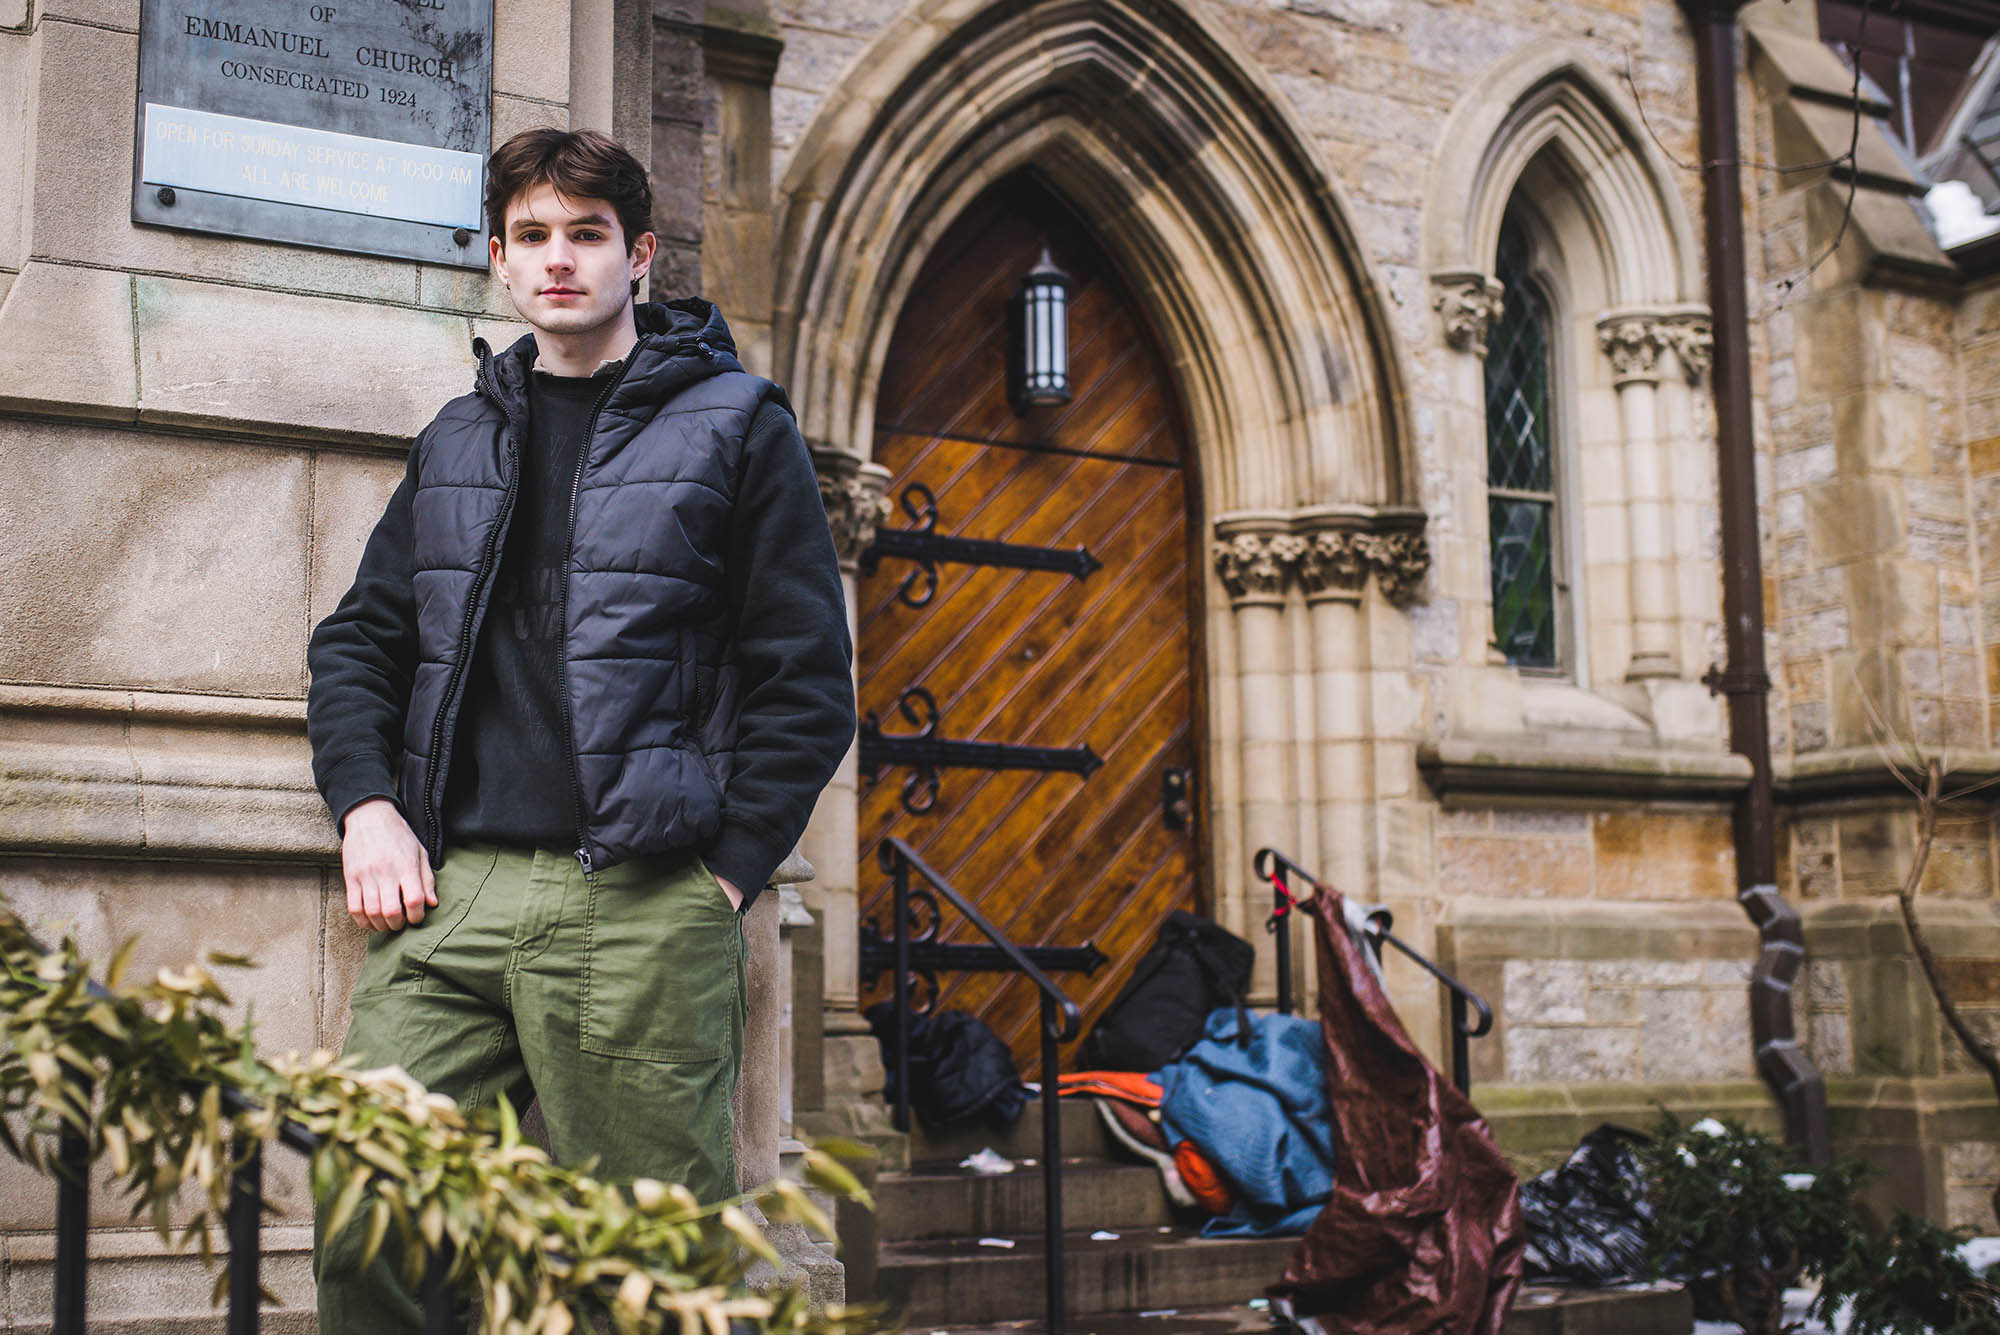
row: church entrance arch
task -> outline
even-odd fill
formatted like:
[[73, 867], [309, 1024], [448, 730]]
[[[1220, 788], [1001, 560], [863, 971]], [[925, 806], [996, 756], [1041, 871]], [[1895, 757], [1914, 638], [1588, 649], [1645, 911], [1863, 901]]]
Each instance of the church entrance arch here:
[[[1374, 648], [1404, 642], [1393, 621], [1430, 583], [1411, 432], [1386, 291], [1363, 260], [1347, 208], [1280, 90], [1199, 6], [1167, 0], [940, 0], [888, 25], [859, 57], [792, 150], [777, 193], [772, 355], [811, 444], [851, 585], [863, 671], [882, 659], [859, 561], [880, 525], [904, 525], [900, 450], [919, 447], [880, 430], [905, 312], [919, 309], [942, 241], [996, 185], [1030, 173], [1066, 201], [1116, 264], [1177, 401], [1183, 480], [1200, 473], [1199, 502], [1180, 511], [1196, 552], [1188, 626], [1195, 769], [1189, 901], [1260, 948], [1252, 998], [1274, 1000], [1266, 888], [1250, 877], [1249, 855], [1265, 843], [1286, 848], [1367, 898], [1395, 860], [1384, 841], [1407, 826], [1383, 817], [1375, 773], [1385, 765], [1393, 801], [1408, 801], [1409, 743], [1376, 738]], [[851, 766], [833, 781], [802, 847], [817, 873], [807, 901], [822, 914], [827, 1097], [869, 1089], [876, 1049], [860, 1016], [860, 925], [884, 892], [866, 829], [885, 830], [877, 784]], [[915, 728], [894, 711], [907, 680], [869, 677], [863, 693], [887, 730]], [[948, 705], [940, 732], [975, 739], [978, 720]], [[964, 532], [959, 514], [941, 504], [940, 527]], [[1103, 571], [1077, 589], [1096, 595]]]
[[[1110, 966], [1062, 980], [1090, 1020], [1106, 1005], [1169, 911], [1205, 906], [1192, 814], [1169, 796], [1200, 790], [1194, 647], [1201, 583], [1191, 512], [1198, 498], [1166, 361], [1126, 283], [1086, 225], [1030, 171], [995, 183], [962, 213], [934, 246], [898, 318], [885, 360], [874, 415], [874, 463], [888, 470], [889, 530], [930, 525], [936, 534], [1091, 554], [1088, 572], [940, 562], [933, 578], [916, 562], [887, 555], [863, 564], [856, 597], [859, 708], [887, 733], [909, 733], [934, 715], [937, 736], [1076, 752], [1080, 771], [961, 767], [923, 774], [891, 767], [861, 773], [858, 861], [866, 868], [883, 838], [902, 837], [1019, 945], [1098, 945]], [[1008, 299], [1045, 251], [1068, 276], [1069, 402], [1016, 410], [1008, 395]], [[940, 1004], [972, 1011], [993, 1025], [1028, 1069], [1039, 1044], [1034, 990], [995, 973], [940, 977]], [[886, 885], [864, 885], [860, 914], [887, 926], [893, 914]], [[939, 940], [984, 945], [976, 929], [947, 908]], [[885, 977], [862, 1000], [887, 996]]]

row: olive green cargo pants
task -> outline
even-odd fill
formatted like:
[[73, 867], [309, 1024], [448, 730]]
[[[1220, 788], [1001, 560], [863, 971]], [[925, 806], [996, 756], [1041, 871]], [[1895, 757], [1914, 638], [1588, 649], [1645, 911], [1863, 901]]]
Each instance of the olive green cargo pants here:
[[[744, 936], [721, 885], [696, 857], [641, 858], [586, 876], [568, 853], [471, 845], [450, 851], [435, 880], [438, 903], [419, 924], [372, 936], [352, 994], [352, 1020], [342, 1052], [368, 1067], [400, 1064], [415, 1080], [471, 1109], [506, 1096], [517, 1110], [537, 1099], [559, 1163], [597, 1158], [599, 1176], [613, 1181], [644, 1177], [684, 1183], [706, 1202], [736, 1193], [732, 1101], [740, 1064], [747, 1003]], [[384, 1256], [358, 1270], [366, 1214], [315, 1250], [321, 1335], [393, 1335], [422, 1331], [421, 1307]]]

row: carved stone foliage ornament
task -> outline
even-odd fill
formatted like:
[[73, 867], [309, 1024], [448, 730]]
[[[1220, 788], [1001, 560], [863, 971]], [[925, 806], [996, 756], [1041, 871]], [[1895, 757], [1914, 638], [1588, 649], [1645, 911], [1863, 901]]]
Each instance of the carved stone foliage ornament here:
[[842, 569], [854, 570], [861, 554], [874, 543], [877, 527], [888, 519], [893, 508], [885, 493], [891, 474], [879, 465], [863, 462], [840, 450], [813, 450], [819, 488]]
[[1689, 382], [1697, 383], [1706, 377], [1713, 363], [1714, 345], [1711, 320], [1706, 312], [1675, 316], [1668, 320], [1663, 332], [1669, 346], [1673, 349]]
[[1238, 605], [1281, 602], [1289, 576], [1305, 549], [1307, 541], [1288, 532], [1240, 532], [1214, 543], [1214, 555], [1218, 572], [1233, 601]]
[[1431, 564], [1431, 555], [1427, 539], [1421, 532], [1398, 532], [1394, 533], [1370, 533], [1358, 535], [1363, 553], [1386, 599], [1400, 609], [1409, 607], [1425, 588]]
[[1483, 357], [1487, 350], [1487, 338], [1493, 325], [1502, 314], [1504, 287], [1497, 280], [1477, 272], [1438, 273], [1433, 280], [1437, 290], [1432, 299], [1432, 308], [1439, 314], [1447, 343], [1454, 349], [1471, 352]]
[[1309, 598], [1357, 594], [1367, 576], [1369, 568], [1365, 539], [1369, 535], [1345, 530], [1324, 530], [1311, 534], [1299, 563], [1299, 579]]
[[1598, 344], [1612, 364], [1615, 381], [1620, 384], [1640, 380], [1657, 381], [1659, 353], [1668, 346], [1666, 321], [1660, 315], [1616, 315], [1601, 321], [1598, 327]]
[[1629, 311], [1613, 313], [1598, 321], [1599, 345], [1613, 366], [1615, 380], [1620, 383], [1636, 380], [1656, 380], [1660, 377], [1659, 357], [1662, 352], [1671, 350], [1690, 384], [1703, 380], [1713, 363], [1713, 336], [1709, 312], [1698, 308], [1680, 308], [1660, 311]]
[[1358, 592], [1372, 572], [1385, 598], [1399, 608], [1407, 608], [1425, 589], [1431, 561], [1427, 538], [1420, 532], [1402, 528], [1385, 531], [1343, 526], [1299, 534], [1284, 530], [1249, 531], [1218, 538], [1213, 547], [1217, 570], [1235, 606], [1279, 604], [1290, 582], [1296, 579], [1310, 600], [1349, 597]]

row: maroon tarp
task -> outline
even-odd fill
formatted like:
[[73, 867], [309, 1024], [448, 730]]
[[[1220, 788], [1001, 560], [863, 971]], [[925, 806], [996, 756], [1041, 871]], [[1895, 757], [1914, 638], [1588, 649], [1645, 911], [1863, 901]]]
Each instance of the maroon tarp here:
[[1331, 1199], [1308, 1231], [1271, 1294], [1290, 1298], [1296, 1315], [1314, 1317], [1322, 1330], [1354, 1335], [1497, 1335], [1521, 1278], [1523, 1237], [1514, 1175], [1496, 1148], [1487, 1124], [1465, 1096], [1430, 1066], [1409, 1038], [1343, 922], [1342, 898], [1329, 887], [1303, 907], [1315, 924], [1320, 1000], [1335, 1153], [1335, 1179]]

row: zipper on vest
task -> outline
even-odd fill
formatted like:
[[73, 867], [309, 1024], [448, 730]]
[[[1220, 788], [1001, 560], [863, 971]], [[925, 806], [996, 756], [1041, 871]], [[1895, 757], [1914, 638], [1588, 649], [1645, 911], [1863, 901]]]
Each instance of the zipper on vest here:
[[519, 477], [518, 444], [519, 423], [503, 397], [489, 384], [489, 361], [482, 360], [478, 378], [481, 386], [507, 419], [507, 455], [512, 467], [499, 512], [488, 534], [481, 565], [471, 586], [459, 636], [458, 652], [434, 721], [423, 807], [427, 849], [434, 852], [442, 843], [441, 822], [437, 813], [438, 768], [444, 748], [445, 722], [471, 656], [473, 622], [480, 597], [494, 567], [500, 536], [517, 494]]
[[577, 842], [574, 855], [583, 873], [588, 876], [594, 872], [594, 863], [588, 844], [568, 677], [568, 635], [567, 608], [581, 484], [588, 465], [598, 417], [609, 398], [622, 381], [638, 349], [636, 345], [594, 403], [587, 420], [576, 470], [573, 477], [559, 595], [558, 624], [561, 630], [559, 653], [559, 699], [569, 764], [572, 813]]
[[[691, 730], [698, 729], [704, 719], [706, 698], [702, 688], [698, 662], [698, 647], [695, 643], [695, 637], [690, 635], [691, 654], [687, 669], [693, 676], [693, 708], [689, 723]], [[704, 340], [696, 337], [691, 344], [705, 359], [714, 360], [714, 349]], [[700, 746], [698, 731], [695, 743], [698, 751]]]

